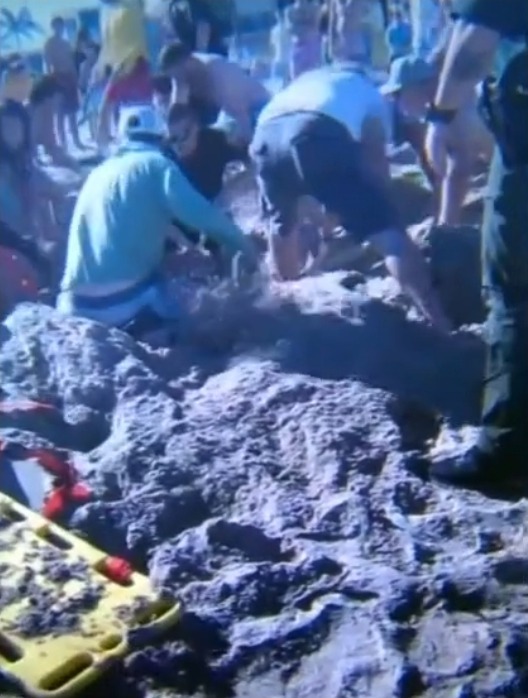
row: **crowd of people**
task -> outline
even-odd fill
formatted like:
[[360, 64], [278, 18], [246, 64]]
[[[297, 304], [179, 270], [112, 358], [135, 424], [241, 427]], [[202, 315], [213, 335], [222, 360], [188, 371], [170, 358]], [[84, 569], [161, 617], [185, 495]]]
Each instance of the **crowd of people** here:
[[[479, 89], [491, 65], [481, 71], [458, 68], [463, 86], [447, 99], [448, 70], [462, 50], [484, 31], [517, 42], [523, 39], [522, 11], [517, 19], [497, 18], [485, 0], [468, 0], [461, 16], [443, 0], [430, 1], [435, 20], [426, 31], [417, 32], [411, 6], [371, 0], [294, 0], [281, 6], [269, 35], [271, 51], [248, 66], [236, 60], [228, 20], [218, 19], [207, 1], [161, 2], [163, 12], [152, 17], [141, 0], [101, 0], [101, 35], [99, 45], [84, 31], [73, 45], [66, 37], [63, 19], [55, 17], [44, 50], [45, 74], [29, 81], [19, 55], [5, 59], [0, 125], [0, 243], [29, 258], [49, 286], [56, 278], [55, 300], [58, 310], [124, 329], [137, 336], [153, 326], [177, 327], [183, 312], [166, 275], [166, 255], [192, 246], [213, 261], [216, 273], [225, 273], [235, 258], [249, 275], [265, 265], [253, 240], [219, 204], [229, 163], [239, 162], [257, 184], [266, 231], [269, 275], [279, 281], [299, 278], [317, 263], [317, 251], [309, 258], [301, 221], [308, 206], [323, 249], [337, 227], [346, 230], [360, 244], [369, 241], [422, 315], [441, 333], [453, 329], [436, 295], [424, 258], [401, 223], [391, 187], [390, 149], [405, 143], [413, 149], [434, 194], [434, 219], [437, 225], [457, 225], [472, 176], [489, 163], [494, 141], [478, 110]], [[89, 152], [101, 161], [82, 179], [67, 230], [58, 225], [57, 209], [68, 192], [48, 177], [45, 162], [78, 170], [80, 157]], [[61, 269], [51, 269], [45, 241], [65, 248]], [[476, 460], [462, 474], [481, 471]]]

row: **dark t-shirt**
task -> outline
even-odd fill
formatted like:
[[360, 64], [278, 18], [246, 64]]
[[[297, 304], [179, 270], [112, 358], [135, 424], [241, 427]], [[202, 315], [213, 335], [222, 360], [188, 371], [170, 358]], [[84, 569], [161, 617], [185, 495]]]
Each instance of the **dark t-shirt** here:
[[224, 172], [227, 165], [231, 162], [247, 160], [247, 149], [237, 147], [230, 144], [225, 133], [219, 129], [211, 128], [204, 128], [200, 134], [198, 145], [192, 156], [180, 163], [182, 170], [194, 187], [206, 198], [211, 201], [219, 195], [222, 189]]
[[476, 0], [454, 0], [452, 16], [456, 19], [461, 18], [470, 23], [486, 27], [499, 33], [506, 39], [517, 40], [528, 34], [528, 0], [522, 0]]

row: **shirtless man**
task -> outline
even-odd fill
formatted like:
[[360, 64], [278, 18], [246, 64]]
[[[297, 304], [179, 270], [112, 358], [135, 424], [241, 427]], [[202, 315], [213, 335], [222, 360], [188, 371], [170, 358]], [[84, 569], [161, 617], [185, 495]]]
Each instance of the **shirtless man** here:
[[439, 329], [446, 331], [451, 327], [433, 291], [425, 263], [417, 247], [400, 225], [390, 190], [390, 171], [386, 152], [388, 133], [385, 103], [374, 84], [359, 70], [348, 64], [336, 64], [305, 73], [273, 97], [260, 116], [249, 152], [256, 168], [264, 213], [269, 223], [269, 244], [274, 270], [279, 277], [293, 279], [299, 276], [301, 263], [298, 203], [303, 196], [312, 196], [360, 243], [368, 240], [384, 258], [387, 268], [422, 313]]
[[182, 90], [187, 93], [189, 103], [198, 114], [204, 125], [210, 125], [216, 121], [222, 112], [222, 116], [234, 122], [237, 141], [249, 143], [251, 138], [258, 116], [270, 98], [270, 94], [262, 84], [239, 66], [218, 55], [213, 54], [193, 53], [181, 42], [174, 42], [163, 50], [160, 58], [161, 70], [175, 79], [178, 86], [178, 93]]
[[77, 117], [79, 105], [78, 76], [75, 61], [75, 55], [71, 45], [64, 37], [65, 23], [61, 17], [55, 17], [52, 21], [51, 25], [53, 33], [44, 46], [44, 58], [48, 73], [55, 76], [61, 90], [61, 107], [58, 114], [57, 124], [60, 139], [63, 147], [67, 149], [66, 130], [66, 125], [68, 125], [76, 149], [85, 149], [80, 140], [77, 122]]
[[381, 92], [393, 102], [395, 130], [393, 136], [401, 142], [407, 141], [413, 148], [426, 175], [436, 191], [439, 201], [436, 222], [440, 225], [459, 225], [463, 205], [470, 186], [470, 178], [474, 174], [479, 158], [489, 159], [491, 155], [492, 140], [477, 111], [475, 94], [473, 99], [468, 102], [449, 126], [447, 165], [445, 172], [441, 178], [435, 175], [427, 160], [424, 145], [428, 107], [434, 96], [437, 83], [437, 71], [434, 64], [414, 55], [410, 55], [395, 60], [392, 64], [389, 79], [381, 88]]

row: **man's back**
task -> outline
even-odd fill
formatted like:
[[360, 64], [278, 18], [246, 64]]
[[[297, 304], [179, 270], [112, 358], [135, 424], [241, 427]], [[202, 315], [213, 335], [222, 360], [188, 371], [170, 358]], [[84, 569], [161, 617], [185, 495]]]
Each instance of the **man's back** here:
[[265, 107], [260, 116], [259, 123], [263, 123], [278, 116], [289, 113], [307, 111], [322, 113], [338, 121], [347, 127], [353, 137], [359, 140], [363, 122], [366, 116], [379, 116], [386, 124], [387, 118], [386, 107], [383, 99], [369, 78], [351, 66], [343, 65], [328, 66], [305, 73], [295, 80], [290, 85], [273, 97], [269, 104]]
[[162, 260], [165, 237], [170, 216], [164, 198], [164, 176], [171, 164], [154, 148], [139, 145], [109, 159], [93, 171], [84, 184], [77, 201], [70, 227], [66, 268], [62, 288], [86, 285], [105, 285], [138, 281], [154, 271]]

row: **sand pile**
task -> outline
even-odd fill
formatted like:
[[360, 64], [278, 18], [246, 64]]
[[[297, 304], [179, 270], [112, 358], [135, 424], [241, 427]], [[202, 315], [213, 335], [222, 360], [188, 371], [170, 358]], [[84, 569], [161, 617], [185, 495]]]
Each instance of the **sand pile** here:
[[194, 311], [194, 327], [175, 348], [154, 351], [117, 332], [82, 320], [66, 320], [45, 306], [21, 305], [0, 330], [0, 370], [4, 392], [53, 403], [61, 410], [66, 424], [46, 426], [40, 421], [7, 424], [1, 437], [72, 448], [76, 464], [97, 492], [97, 501], [78, 510], [70, 524], [109, 552], [122, 555], [150, 574], [155, 586], [180, 594], [188, 609], [181, 628], [160, 645], [134, 654], [104, 688], [115, 696], [219, 696], [291, 698], [398, 697], [459, 698], [528, 695], [525, 669], [528, 643], [527, 613], [526, 503], [455, 491], [427, 480], [426, 460], [448, 442], [463, 450], [472, 444], [482, 370], [481, 307], [478, 292], [478, 232], [474, 228], [430, 232], [420, 225], [413, 231], [430, 254], [437, 283], [462, 329], [452, 338], [442, 338], [416, 318], [371, 255], [356, 258], [347, 271], [335, 271], [269, 290], [253, 289], [226, 295], [213, 288], [203, 291]]

